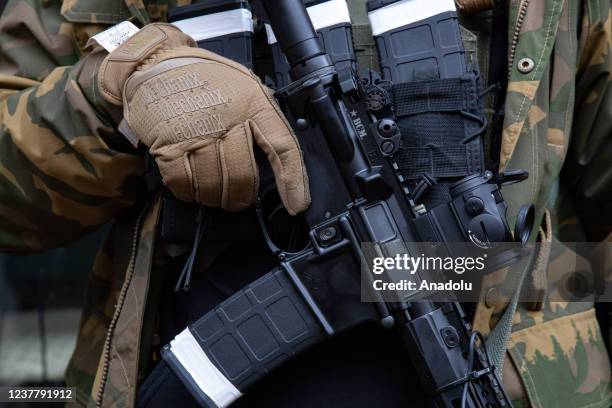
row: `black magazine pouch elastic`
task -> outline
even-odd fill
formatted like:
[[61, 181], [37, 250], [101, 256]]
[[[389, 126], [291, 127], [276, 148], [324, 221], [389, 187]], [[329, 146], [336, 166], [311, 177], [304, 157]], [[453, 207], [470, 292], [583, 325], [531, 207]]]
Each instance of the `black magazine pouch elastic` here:
[[409, 2], [390, 0], [370, 0], [367, 4], [369, 17], [379, 56], [382, 76], [391, 83], [391, 95], [395, 114], [402, 137], [401, 148], [394, 156], [395, 164], [411, 191], [422, 191], [424, 181], [427, 186], [424, 193], [419, 196], [417, 204], [423, 204], [429, 209], [451, 201], [449, 190], [451, 184], [471, 174], [485, 171], [482, 135], [487, 124], [480, 99], [478, 67], [468, 67], [453, 0], [414, 0]]
[[[168, 21], [175, 25], [195, 40], [200, 48], [209, 50], [238, 62], [252, 69], [253, 65], [253, 23], [251, 11], [246, 0], [209, 0], [204, 2], [170, 9], [168, 15]], [[163, 193], [163, 205], [161, 227], [161, 234], [165, 241], [171, 243], [190, 243], [194, 241], [198, 225], [196, 221], [201, 207], [196, 203], [187, 203], [176, 199], [168, 190]]]

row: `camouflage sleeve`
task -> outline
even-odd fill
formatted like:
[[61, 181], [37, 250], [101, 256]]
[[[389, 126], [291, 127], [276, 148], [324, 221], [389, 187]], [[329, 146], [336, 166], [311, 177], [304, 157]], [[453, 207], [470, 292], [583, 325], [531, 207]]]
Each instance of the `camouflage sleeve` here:
[[564, 176], [572, 192], [581, 221], [589, 240], [596, 241], [604, 239], [612, 230], [612, 167], [610, 163], [612, 159], [612, 64], [611, 1], [590, 0], [584, 2], [582, 22], [579, 39], [579, 56], [576, 83], [576, 100], [571, 144], [566, 161]]
[[57, 68], [39, 85], [13, 94], [0, 103], [0, 251], [23, 252], [42, 250], [67, 244], [112, 218], [122, 209], [131, 205], [142, 191], [141, 171], [143, 167], [140, 156], [111, 149], [105, 140], [110, 140], [114, 133], [112, 128], [104, 124], [89, 103], [77, 80], [82, 73], [79, 64], [73, 68]]
[[114, 127], [116, 122], [103, 106], [93, 87], [96, 70], [102, 56], [100, 52], [94, 52], [73, 66], [61, 66], [74, 63], [79, 50], [75, 43], [71, 25], [62, 21], [58, 1], [10, 1], [0, 19], [0, 252], [28, 253], [65, 245], [88, 233], [134, 203], [143, 193], [142, 158], [129, 149]]

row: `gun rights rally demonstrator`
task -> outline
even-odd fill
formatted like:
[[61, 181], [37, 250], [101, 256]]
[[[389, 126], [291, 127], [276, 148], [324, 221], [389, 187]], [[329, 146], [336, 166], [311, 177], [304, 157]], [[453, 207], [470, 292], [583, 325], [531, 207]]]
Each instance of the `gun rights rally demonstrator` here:
[[[609, 407], [612, 403], [609, 345], [610, 309], [605, 297], [567, 297], [567, 279], [581, 279], [604, 293], [610, 283], [608, 237], [612, 229], [612, 194], [609, 158], [612, 154], [611, 3], [592, 0], [227, 0], [182, 1], [112, 0], [33, 1], [9, 0], [0, 16], [0, 246], [4, 252], [26, 254], [64, 246], [108, 223], [112, 224], [90, 275], [77, 345], [65, 376], [80, 405], [104, 407], [142, 406], [267, 407]], [[571, 243], [592, 242], [578, 255]]]

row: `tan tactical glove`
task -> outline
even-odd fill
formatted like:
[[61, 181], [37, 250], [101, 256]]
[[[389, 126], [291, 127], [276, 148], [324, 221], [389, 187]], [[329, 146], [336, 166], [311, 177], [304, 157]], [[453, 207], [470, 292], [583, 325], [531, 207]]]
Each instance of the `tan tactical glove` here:
[[195, 41], [170, 24], [152, 24], [145, 27], [106, 57], [98, 73], [98, 86], [105, 99], [116, 105], [123, 105], [124, 117], [135, 136], [150, 149], [158, 164], [164, 183], [177, 198], [234, 211], [245, 209], [254, 203], [258, 191], [259, 177], [253, 151], [253, 139], [267, 156], [274, 172], [280, 196], [289, 213], [295, 214], [306, 209], [310, 201], [307, 176], [298, 143], [290, 127], [269, 91], [250, 70], [239, 64], [208, 51], [196, 48]]

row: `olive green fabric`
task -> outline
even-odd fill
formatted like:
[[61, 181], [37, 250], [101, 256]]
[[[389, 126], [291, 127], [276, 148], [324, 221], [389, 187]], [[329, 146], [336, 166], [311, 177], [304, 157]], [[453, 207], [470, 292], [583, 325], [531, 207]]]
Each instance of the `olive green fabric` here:
[[[527, 181], [504, 188], [504, 196], [509, 204], [509, 219], [513, 220], [520, 206], [527, 202], [534, 202], [537, 220], [541, 220], [547, 207], [554, 209], [553, 225], [549, 226], [555, 238], [558, 234], [558, 225], [575, 218], [586, 231], [600, 228], [599, 240], [609, 234], [610, 184], [608, 165], [603, 164], [603, 157], [610, 158], [612, 154], [610, 143], [610, 73], [612, 68], [610, 2], [590, 1], [511, 1], [509, 80], [501, 157], [502, 169], [524, 168], [531, 174]], [[611, 405], [610, 366], [605, 344], [595, 318], [592, 303], [553, 303], [545, 301], [540, 310], [533, 310], [528, 305], [519, 303], [514, 313], [505, 316], [512, 325], [510, 337], [493, 332], [493, 342], [509, 341], [510, 364], [518, 370], [526, 393], [518, 402], [517, 406], [552, 407], [602, 407]], [[558, 205], [560, 189], [574, 191], [576, 201]], [[519, 63], [526, 57], [535, 63], [532, 71], [519, 70]], [[561, 271], [558, 254], [553, 253], [547, 262], [559, 262], [548, 271]], [[549, 291], [554, 290], [558, 277], [548, 276]], [[589, 206], [590, 211], [573, 211], [582, 202]], [[585, 238], [574, 235], [563, 237], [570, 241]], [[589, 169], [591, 178], [584, 177], [583, 169]]]
[[[136, 22], [163, 21], [169, 8], [189, 1], [89, 0], [10, 0], [0, 20], [0, 249], [6, 252], [31, 253], [68, 244], [112, 219], [113, 229], [99, 253], [90, 280], [77, 346], [67, 373], [67, 382], [76, 387], [80, 405], [93, 404], [97, 396], [104, 406], [131, 406], [150, 357], [142, 350], [150, 350], [151, 336], [143, 334], [143, 322], [154, 318], [144, 314], [156, 308], [147, 304], [150, 272], [155, 255], [155, 235], [159, 206], [145, 194], [142, 176], [143, 160], [116, 130], [121, 113], [105, 102], [96, 88], [96, 73], [104, 54], [84, 47], [89, 36], [127, 17]], [[612, 167], [608, 163], [612, 153], [611, 55], [611, 2], [603, 0], [510, 0], [508, 88], [501, 159], [503, 168], [527, 168], [530, 180], [504, 189], [511, 221], [523, 203], [534, 202], [539, 222], [548, 208], [554, 210], [550, 229], [556, 241], [575, 239], [579, 236], [602, 240], [611, 232]], [[550, 407], [595, 407], [611, 405], [609, 359], [590, 303], [558, 304], [544, 301], [539, 311], [519, 303], [511, 315], [511, 333], [500, 338], [509, 346], [505, 369], [515, 369], [519, 376], [505, 375], [519, 406]], [[363, 9], [366, 0], [350, 0], [351, 14], [356, 21], [355, 41], [361, 68], [377, 65]], [[526, 73], [516, 65], [525, 57], [533, 61], [535, 67]], [[563, 251], [552, 251], [546, 262], [563, 262]], [[490, 315], [491, 330], [503, 315], [504, 307]], [[478, 55], [487, 54], [478, 36]], [[547, 277], [553, 291], [556, 277]], [[580, 234], [568, 234], [569, 225]], [[463, 38], [474, 41], [466, 32]]]

